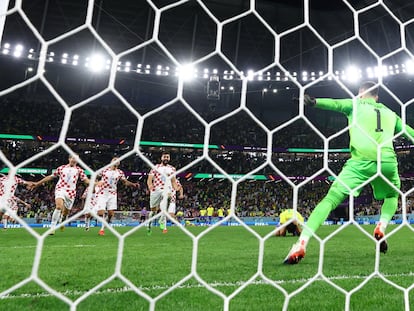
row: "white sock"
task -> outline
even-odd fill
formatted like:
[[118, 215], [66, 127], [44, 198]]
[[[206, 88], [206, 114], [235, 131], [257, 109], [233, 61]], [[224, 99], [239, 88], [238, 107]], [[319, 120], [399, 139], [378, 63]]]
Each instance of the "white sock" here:
[[61, 210], [57, 209], [55, 209], [52, 215], [52, 219], [51, 224], [52, 229], [54, 230], [57, 224], [60, 219], [61, 214]]
[[299, 243], [305, 247], [306, 248], [309, 241], [309, 237], [303, 236], [305, 237], [303, 237], [299, 239]]
[[89, 228], [90, 226], [90, 217], [85, 217], [85, 222], [86, 228]]
[[6, 229], [7, 229], [7, 218], [3, 218], [3, 228]]
[[376, 225], [380, 227], [381, 232], [385, 233], [386, 228], [388, 224], [388, 221], [380, 219], [380, 222]]
[[[104, 230], [105, 225], [103, 221], [102, 220], [101, 229], [102, 230]], [[105, 215], [102, 216], [103, 220], [107, 219], [106, 218]]]

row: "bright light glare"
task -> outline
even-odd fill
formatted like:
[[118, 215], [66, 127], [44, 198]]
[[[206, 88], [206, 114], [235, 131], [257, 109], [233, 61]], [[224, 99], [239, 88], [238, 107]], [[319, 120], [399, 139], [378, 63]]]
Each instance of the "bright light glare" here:
[[414, 74], [414, 61], [410, 60], [405, 63], [406, 72], [409, 74]]
[[193, 79], [194, 75], [194, 67], [190, 64], [186, 65], [184, 65], [178, 68], [178, 73], [180, 78], [181, 78], [185, 81], [189, 81]]
[[17, 44], [19, 45], [16, 45], [13, 55], [13, 56], [18, 58], [22, 55], [23, 47], [21, 44]]
[[347, 81], [354, 83], [354, 82], [358, 82], [361, 78], [361, 72], [357, 67], [353, 66], [349, 66], [346, 70], [345, 72], [346, 72], [345, 76]]
[[104, 69], [105, 61], [102, 55], [98, 54], [95, 54], [89, 57], [89, 62], [87, 65], [90, 71], [95, 72], [99, 72], [103, 70]]
[[254, 79], [254, 71], [252, 70], [248, 70], [247, 75], [248, 80], [250, 81]]

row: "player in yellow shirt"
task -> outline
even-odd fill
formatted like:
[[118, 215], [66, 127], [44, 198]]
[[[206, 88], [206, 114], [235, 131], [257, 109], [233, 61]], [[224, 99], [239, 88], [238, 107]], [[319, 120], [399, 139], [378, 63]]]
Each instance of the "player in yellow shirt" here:
[[199, 211], [200, 215], [200, 223], [206, 223], [206, 217], [207, 211], [206, 209], [202, 207]]
[[181, 209], [177, 211], [176, 214], [177, 221], [178, 221], [181, 225], [184, 218], [184, 213]]
[[212, 219], [214, 214], [214, 207], [211, 205], [210, 204], [207, 208], [207, 212], [208, 222], [210, 224], [212, 223]]
[[224, 217], [224, 212], [223, 208], [219, 207], [221, 208], [218, 208], [217, 213], [218, 218], [219, 216], [219, 220], [222, 220]]
[[[300, 213], [296, 211], [296, 212], [292, 209], [287, 209], [282, 212], [279, 217], [280, 217], [279, 225], [281, 228], [276, 232], [276, 236], [286, 236], [286, 232], [293, 234], [293, 236], [298, 236], [301, 234], [302, 230], [301, 223], [305, 222], [303, 217]], [[286, 226], [282, 227], [285, 223], [288, 223], [292, 218], [294, 220], [291, 222]]]

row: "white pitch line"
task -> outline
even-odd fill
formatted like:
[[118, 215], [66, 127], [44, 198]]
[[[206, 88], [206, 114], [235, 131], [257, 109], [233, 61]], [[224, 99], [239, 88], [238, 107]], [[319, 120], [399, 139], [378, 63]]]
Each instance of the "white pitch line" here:
[[[31, 294], [22, 294], [16, 295], [10, 294], [5, 296], [1, 296], [0, 299], [14, 299], [25, 298], [48, 297], [53, 297], [53, 295], [47, 292], [43, 293]], [[132, 291], [128, 286], [117, 288], [110, 288], [94, 292], [93, 295], [112, 293], [119, 293], [130, 292]], [[247, 282], [241, 281], [235, 282], [216, 282], [208, 284], [214, 287], [238, 287], [243, 285]], [[328, 277], [329, 280], [351, 280], [364, 279], [368, 276], [355, 275], [351, 276], [344, 275], [340, 276]], [[166, 290], [175, 285], [173, 284], [169, 285], [159, 285], [148, 287], [138, 287], [141, 291], [162, 290]], [[277, 284], [286, 284], [305, 283], [310, 279], [302, 279], [280, 280], [273, 281]], [[70, 290], [61, 293], [66, 296], [79, 296], [85, 294], [87, 291]], [[382, 274], [386, 277], [414, 277], [414, 272], [408, 272], [410, 273], [394, 274]], [[179, 286], [176, 288], [182, 289], [203, 288], [203, 284], [188, 284]], [[271, 283], [261, 280], [250, 282], [249, 285], [268, 285]], [[324, 280], [319, 278], [314, 281], [324, 282]]]
[[[71, 248], [76, 247], [80, 248], [87, 247], [95, 247], [98, 245], [92, 245], [94, 244], [89, 245], [85, 244], [80, 244], [76, 245], [48, 245], [43, 247], [46, 248]], [[38, 246], [34, 245], [28, 245], [26, 246], [0, 246], [0, 249], [20, 249], [35, 248]]]

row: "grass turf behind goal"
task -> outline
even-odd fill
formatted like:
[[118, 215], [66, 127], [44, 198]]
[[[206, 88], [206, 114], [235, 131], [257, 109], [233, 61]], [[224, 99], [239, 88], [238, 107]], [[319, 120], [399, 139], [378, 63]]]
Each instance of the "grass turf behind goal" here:
[[[389, 253], [380, 255], [379, 270], [381, 275], [366, 281], [367, 276], [373, 274], [375, 266], [375, 242], [352, 225], [338, 232], [326, 244], [322, 267], [323, 274], [329, 281], [318, 279], [289, 300], [289, 310], [344, 310], [345, 293], [334, 287], [330, 282], [349, 292], [362, 284], [361, 288], [351, 295], [350, 304], [351, 310], [404, 310], [404, 288], [409, 288], [414, 282], [414, 276], [412, 263], [414, 236], [410, 228], [404, 227], [388, 238]], [[79, 228], [68, 228], [63, 232], [57, 231], [56, 236], [46, 237], [38, 271], [39, 278], [55, 290], [73, 301], [108, 278], [108, 283], [98, 289], [77, 306], [77, 310], [148, 310], [150, 304], [146, 299], [138, 295], [118, 277], [114, 276], [116, 266], [119, 241], [109, 230], [103, 237], [97, 235], [98, 227], [87, 232]], [[154, 298], [166, 291], [192, 272], [193, 240], [177, 227], [172, 227], [166, 235], [156, 228], [151, 236], [147, 236], [145, 228], [140, 229], [125, 239], [120, 273], [146, 294]], [[257, 273], [259, 266], [259, 240], [243, 227], [218, 227], [200, 238], [198, 245], [196, 272], [207, 283], [227, 296], [231, 294]], [[317, 239], [311, 240], [304, 260], [297, 266], [282, 265], [282, 261], [296, 237], [271, 237], [264, 242], [263, 274], [289, 293], [295, 292], [318, 273], [320, 248]], [[0, 250], [2, 267], [0, 287], [0, 293], [31, 276], [37, 241], [24, 229], [10, 229], [1, 233], [1, 243]], [[223, 310], [223, 299], [211, 292], [194, 278], [190, 278], [156, 302], [155, 310]], [[283, 292], [259, 276], [230, 301], [229, 310], [282, 310], [285, 299]], [[0, 310], [69, 310], [70, 306], [32, 281], [0, 300]], [[340, 226], [324, 226], [318, 231], [323, 239]], [[271, 231], [274, 227], [252, 227], [262, 238]], [[196, 236], [207, 228], [189, 226], [189, 231]], [[414, 308], [412, 290], [409, 294], [410, 308]], [[361, 226], [371, 235], [374, 226]], [[129, 228], [117, 228], [118, 232], [125, 233]], [[388, 233], [397, 227], [390, 226]], [[39, 234], [46, 229], [38, 229]]]

